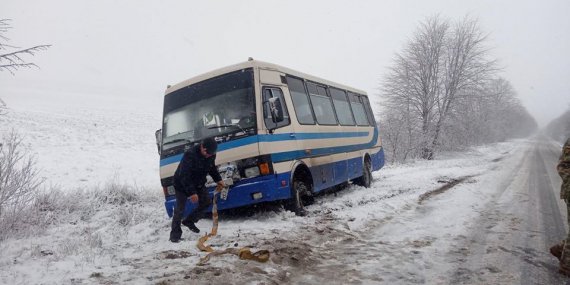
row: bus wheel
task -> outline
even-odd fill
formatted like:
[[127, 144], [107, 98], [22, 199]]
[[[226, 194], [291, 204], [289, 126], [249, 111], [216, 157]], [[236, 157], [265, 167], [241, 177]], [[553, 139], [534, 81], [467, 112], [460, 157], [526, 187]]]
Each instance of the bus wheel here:
[[371, 165], [370, 159], [366, 157], [364, 162], [363, 169], [363, 175], [355, 180], [356, 184], [362, 186], [366, 188], [370, 188], [372, 180]]
[[287, 209], [293, 212], [298, 216], [305, 216], [307, 213], [304, 207], [305, 203], [304, 202], [306, 195], [307, 197], [310, 190], [310, 185], [303, 180], [295, 177], [293, 181], [292, 188], [292, 195], [291, 199], [287, 202]]

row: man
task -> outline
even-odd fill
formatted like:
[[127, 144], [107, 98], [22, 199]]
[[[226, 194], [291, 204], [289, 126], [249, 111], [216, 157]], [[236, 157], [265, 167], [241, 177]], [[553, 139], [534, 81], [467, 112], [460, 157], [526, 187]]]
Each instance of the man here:
[[[558, 172], [562, 179], [561, 194], [561, 198], [566, 202], [568, 217], [568, 222], [570, 226], [570, 139], [569, 137], [564, 145], [562, 153], [557, 168]], [[570, 244], [570, 231], [565, 240], [558, 244], [550, 248], [550, 252], [560, 260], [559, 268], [559, 272], [565, 275], [570, 277], [570, 246], [565, 246]]]
[[[201, 144], [193, 147], [184, 153], [183, 157], [174, 175], [174, 183], [176, 202], [172, 222], [170, 237], [171, 242], [179, 242], [182, 234], [181, 223], [186, 226], [192, 231], [196, 233], [200, 232], [195, 223], [204, 216], [204, 211], [211, 203], [207, 190], [205, 186], [206, 180], [206, 175], [209, 174], [216, 183], [221, 186], [225, 186], [215, 165], [217, 145], [216, 141], [212, 138], [208, 138], [203, 140]], [[198, 206], [182, 221], [182, 217], [185, 209], [186, 202], [188, 198], [194, 203], [199, 202]]]

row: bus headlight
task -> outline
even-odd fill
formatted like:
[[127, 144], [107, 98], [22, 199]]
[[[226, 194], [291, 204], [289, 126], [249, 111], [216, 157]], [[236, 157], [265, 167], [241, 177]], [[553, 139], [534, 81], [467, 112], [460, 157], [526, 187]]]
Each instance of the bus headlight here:
[[260, 175], [260, 172], [259, 167], [255, 166], [253, 167], [247, 168], [244, 170], [245, 174], [246, 177], [249, 178], [255, 177]]
[[269, 175], [273, 173], [273, 167], [272, 169], [271, 159], [270, 155], [263, 155], [256, 157], [252, 157], [236, 161], [237, 167], [238, 167], [238, 171], [242, 178], [250, 178], [260, 176]]

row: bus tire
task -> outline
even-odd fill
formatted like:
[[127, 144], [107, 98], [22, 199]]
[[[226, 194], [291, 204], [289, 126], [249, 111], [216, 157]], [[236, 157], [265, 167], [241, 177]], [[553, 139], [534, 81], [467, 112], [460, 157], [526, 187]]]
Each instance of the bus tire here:
[[372, 181], [371, 164], [369, 157], [366, 157], [364, 161], [363, 168], [363, 175], [355, 180], [356, 184], [360, 186], [362, 186], [366, 188], [370, 188], [371, 186]]
[[293, 180], [291, 192], [291, 199], [287, 203], [287, 209], [293, 212], [298, 216], [305, 216], [307, 213], [304, 207], [305, 203], [304, 201], [310, 191], [310, 185], [305, 181], [297, 176], [295, 176]]

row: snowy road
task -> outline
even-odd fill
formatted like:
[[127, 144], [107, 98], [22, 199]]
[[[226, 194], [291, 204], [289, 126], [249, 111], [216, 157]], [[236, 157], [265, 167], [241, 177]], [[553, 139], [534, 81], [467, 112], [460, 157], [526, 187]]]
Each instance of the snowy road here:
[[475, 222], [475, 225], [460, 244], [468, 253], [465, 258], [458, 257], [456, 261], [456, 269], [451, 283], [476, 284], [564, 284], [566, 279], [557, 274], [557, 262], [548, 252], [548, 248], [565, 236], [566, 220], [566, 206], [559, 198], [560, 180], [555, 168], [561, 148], [545, 141], [536, 139], [528, 147], [523, 158], [515, 169], [505, 177], [496, 192], [497, 199], [487, 204]]

